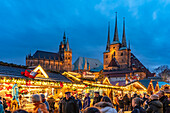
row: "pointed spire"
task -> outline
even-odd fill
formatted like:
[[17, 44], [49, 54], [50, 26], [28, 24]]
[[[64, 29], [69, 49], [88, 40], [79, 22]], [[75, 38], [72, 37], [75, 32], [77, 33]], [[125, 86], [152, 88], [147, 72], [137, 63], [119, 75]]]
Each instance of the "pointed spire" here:
[[125, 17], [123, 17], [123, 30], [122, 43], [122, 47], [127, 47], [126, 41], [125, 30]]
[[115, 28], [114, 37], [113, 41], [118, 41], [119, 42], [118, 32], [117, 23], [117, 12], [114, 13], [116, 13], [116, 17], [115, 20], [116, 18], [115, 23]]
[[107, 42], [106, 51], [109, 51], [110, 49], [110, 22], [108, 22], [108, 37]]
[[64, 48], [66, 45], [66, 39], [65, 30], [64, 32], [63, 40]]
[[67, 37], [67, 39], [66, 50], [69, 51], [70, 51], [69, 42]]

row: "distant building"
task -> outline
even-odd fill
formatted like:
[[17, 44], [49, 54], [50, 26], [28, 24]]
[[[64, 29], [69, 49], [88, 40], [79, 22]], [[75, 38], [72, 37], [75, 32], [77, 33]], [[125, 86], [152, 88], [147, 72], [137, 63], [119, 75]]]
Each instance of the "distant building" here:
[[70, 48], [68, 39], [66, 40], [65, 32], [64, 31], [63, 42], [62, 40], [59, 46], [59, 52], [57, 53], [42, 51], [38, 50], [32, 55], [30, 54], [26, 56], [26, 66], [36, 66], [40, 65], [46, 70], [55, 71], [59, 72], [60, 71], [71, 71], [72, 69], [72, 50]]
[[116, 14], [116, 18], [114, 36], [113, 40], [110, 44], [110, 24], [109, 22], [108, 29], [108, 37], [107, 41], [106, 50], [103, 54], [103, 74], [108, 77], [113, 81], [116, 81], [125, 80], [126, 76], [128, 77], [136, 75], [140, 77], [140, 79], [151, 77], [154, 75], [137, 59], [133, 53], [131, 53], [130, 45], [130, 41], [128, 47], [127, 45], [125, 31], [125, 17], [123, 20], [123, 29], [122, 42], [119, 41], [117, 23], [117, 12]]
[[98, 72], [102, 70], [103, 68], [103, 64], [97, 59], [89, 58], [81, 57], [80, 57], [74, 62], [73, 67], [73, 71], [87, 71]]

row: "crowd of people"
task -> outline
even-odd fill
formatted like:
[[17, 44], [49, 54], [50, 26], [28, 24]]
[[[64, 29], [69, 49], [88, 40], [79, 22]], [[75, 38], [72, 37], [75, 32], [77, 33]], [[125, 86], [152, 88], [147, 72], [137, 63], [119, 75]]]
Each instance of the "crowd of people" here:
[[[55, 99], [51, 96], [47, 101], [44, 94], [39, 94], [41, 95], [36, 94], [32, 95], [32, 102], [34, 107], [32, 112], [35, 113], [123, 113], [126, 111], [131, 111], [131, 113], [170, 113], [170, 99], [166, 96], [165, 95], [164, 91], [160, 91], [156, 94], [147, 95], [145, 92], [144, 95], [139, 94], [141, 95], [134, 94], [131, 98], [130, 95], [126, 94], [123, 96], [119, 95], [115, 95], [114, 99], [110, 99], [104, 92], [102, 96], [97, 92], [94, 93], [94, 97], [93, 102], [91, 102], [90, 93], [86, 93], [84, 99], [82, 100], [79, 99], [77, 94], [71, 95], [71, 92], [65, 92], [65, 97], [61, 98], [58, 104], [59, 106], [58, 111], [55, 110]], [[0, 96], [0, 113], [11, 113], [10, 111], [6, 110], [7, 106], [4, 100]], [[21, 108], [14, 111], [12, 112], [15, 113], [29, 113]]]

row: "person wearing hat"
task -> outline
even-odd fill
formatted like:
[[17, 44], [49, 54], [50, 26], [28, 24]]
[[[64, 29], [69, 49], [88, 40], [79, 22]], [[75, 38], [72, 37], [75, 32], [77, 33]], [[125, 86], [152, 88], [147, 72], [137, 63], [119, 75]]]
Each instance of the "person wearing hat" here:
[[71, 98], [71, 94], [70, 93], [72, 92], [65, 92], [65, 96], [61, 101], [59, 105], [59, 113], [79, 113], [79, 111], [76, 100], [73, 98]]
[[151, 95], [150, 99], [152, 100], [149, 102], [149, 106], [147, 110], [146, 109], [147, 113], [163, 113], [163, 105], [159, 100], [158, 101], [159, 97], [158, 95]]
[[101, 101], [102, 97], [103, 96], [100, 96], [98, 91], [96, 91], [95, 93], [94, 91], [94, 96], [93, 105], [94, 107], [94, 103], [95, 104]]

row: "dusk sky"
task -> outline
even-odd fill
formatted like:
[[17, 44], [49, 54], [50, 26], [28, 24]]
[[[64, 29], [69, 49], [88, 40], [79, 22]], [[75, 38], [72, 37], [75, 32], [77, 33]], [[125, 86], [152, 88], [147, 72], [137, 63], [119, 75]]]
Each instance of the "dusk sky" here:
[[119, 40], [122, 40], [123, 17], [125, 17], [126, 25], [126, 41], [130, 40], [131, 46], [131, 50], [136, 56], [145, 66], [151, 70], [154, 68], [165, 64], [170, 66], [170, 0], [0, 0], [0, 37], [1, 41], [0, 48], [0, 60], [5, 62], [25, 65], [25, 56], [31, 52], [33, 54], [37, 50], [42, 50], [52, 52], [58, 52], [60, 43], [62, 39], [65, 30], [66, 36], [69, 40], [70, 46], [72, 50], [73, 54], [73, 63], [79, 56], [99, 59], [103, 63], [103, 53], [106, 49], [108, 21], [110, 21], [111, 27], [111, 43], [113, 40], [113, 36], [115, 24], [115, 12], [118, 12], [118, 30]]

